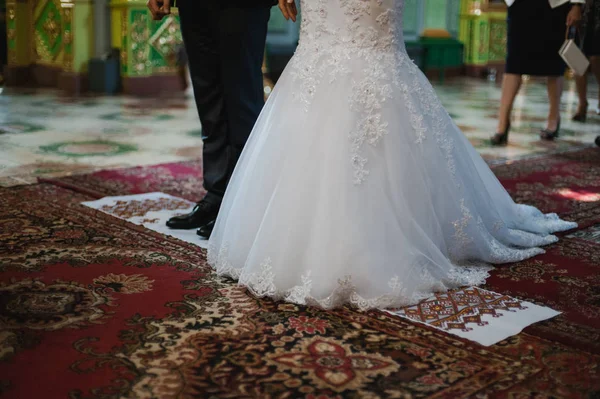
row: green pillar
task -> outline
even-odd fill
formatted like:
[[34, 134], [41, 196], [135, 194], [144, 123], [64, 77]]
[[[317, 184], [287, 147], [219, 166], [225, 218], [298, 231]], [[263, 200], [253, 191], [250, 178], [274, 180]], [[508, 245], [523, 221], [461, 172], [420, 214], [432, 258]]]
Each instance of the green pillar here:
[[63, 9], [64, 20], [63, 21], [63, 32], [64, 52], [63, 71], [78, 74], [87, 74], [88, 61], [93, 57], [93, 46], [94, 34], [93, 7], [92, 0], [62, 0], [61, 5]]
[[34, 62], [33, 57], [33, 52], [31, 47], [34, 42], [31, 27], [33, 23], [32, 5], [29, 1], [23, 0], [7, 0], [6, 5], [7, 23], [8, 57], [8, 65], [9, 69], [27, 68]]
[[465, 44], [464, 60], [467, 67], [467, 74], [471, 76], [481, 76], [486, 74], [489, 68], [502, 69], [506, 54], [506, 9], [501, 6], [490, 8], [483, 7], [480, 1], [472, 0], [462, 0], [461, 7], [459, 38]]
[[58, 87], [68, 92], [75, 93], [79, 93], [86, 90], [85, 83], [87, 81], [88, 67], [88, 63], [93, 54], [94, 25], [93, 20], [93, 7], [92, 0], [61, 0], [60, 4], [62, 20], [61, 29], [62, 47], [60, 61], [60, 67], [62, 72], [59, 76], [58, 83]]

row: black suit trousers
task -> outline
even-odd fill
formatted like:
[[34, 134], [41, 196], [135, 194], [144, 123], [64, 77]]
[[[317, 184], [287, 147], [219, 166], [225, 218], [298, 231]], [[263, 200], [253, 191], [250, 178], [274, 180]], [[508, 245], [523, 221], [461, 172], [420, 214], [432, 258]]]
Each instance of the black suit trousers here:
[[237, 161], [256, 121], [264, 103], [262, 71], [262, 64], [270, 10], [269, 6], [245, 7], [231, 6], [227, 7], [211, 6], [197, 0], [178, 0], [182, 34], [188, 57], [190, 73], [203, 133], [203, 156], [204, 186], [207, 191], [205, 200], [217, 203], [221, 201]]

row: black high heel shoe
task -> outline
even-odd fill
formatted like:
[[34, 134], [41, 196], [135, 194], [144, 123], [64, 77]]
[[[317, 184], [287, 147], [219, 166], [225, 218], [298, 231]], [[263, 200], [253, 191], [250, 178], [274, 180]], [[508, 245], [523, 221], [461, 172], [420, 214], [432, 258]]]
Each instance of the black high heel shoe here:
[[587, 114], [585, 113], [576, 113], [572, 118], [572, 120], [576, 122], [585, 123], [587, 119]]
[[502, 133], [497, 133], [493, 136], [490, 139], [492, 147], [493, 146], [506, 146], [508, 142], [508, 136], [510, 128], [510, 122], [509, 122], [504, 132]]
[[553, 131], [551, 131], [547, 129], [542, 129], [540, 133], [540, 138], [544, 140], [551, 141], [555, 139], [559, 136], [560, 128], [560, 118], [557, 123], [557, 128]]
[[587, 113], [588, 107], [587, 103], [584, 108], [582, 110], [578, 110], [578, 111], [572, 118], [572, 120], [576, 122], [585, 123], [587, 118]]

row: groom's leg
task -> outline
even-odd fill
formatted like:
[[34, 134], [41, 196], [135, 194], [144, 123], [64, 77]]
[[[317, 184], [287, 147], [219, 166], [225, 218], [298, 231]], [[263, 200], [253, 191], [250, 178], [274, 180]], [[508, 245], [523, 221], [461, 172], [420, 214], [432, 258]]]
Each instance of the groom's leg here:
[[213, 169], [210, 178], [211, 187], [215, 193], [223, 194], [240, 155], [264, 104], [264, 94], [262, 68], [267, 29], [271, 9], [267, 7], [230, 7], [222, 9], [219, 24], [221, 71], [223, 85], [229, 137], [227, 153], [227, 166], [218, 170]]
[[221, 187], [215, 187], [215, 182], [220, 181], [232, 160], [228, 143], [229, 130], [226, 112], [221, 70], [219, 17], [221, 12], [218, 6], [203, 6], [201, 1], [193, 0], [178, 0], [181, 23], [181, 29], [186, 49], [192, 84], [199, 116], [201, 121], [204, 147], [203, 152], [203, 162], [205, 186], [208, 192], [206, 200], [218, 204], [223, 195]]

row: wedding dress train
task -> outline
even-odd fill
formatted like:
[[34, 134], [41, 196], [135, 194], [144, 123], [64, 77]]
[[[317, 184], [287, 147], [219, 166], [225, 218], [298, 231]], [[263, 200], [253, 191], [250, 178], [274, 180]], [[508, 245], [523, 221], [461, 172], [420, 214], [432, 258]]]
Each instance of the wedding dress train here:
[[442, 106], [429, 82], [406, 54], [402, 34], [403, 0], [302, 0], [301, 43], [266, 104], [232, 177], [209, 245], [209, 262], [219, 274], [236, 278], [256, 295], [330, 308], [349, 303], [362, 309], [399, 307], [415, 303], [441, 290], [484, 283], [492, 264], [516, 262], [545, 252], [541, 247], [558, 241], [552, 233], [575, 228], [576, 224], [560, 220], [556, 214], [545, 215], [533, 207], [515, 204], [480, 156], [461, 133]]

